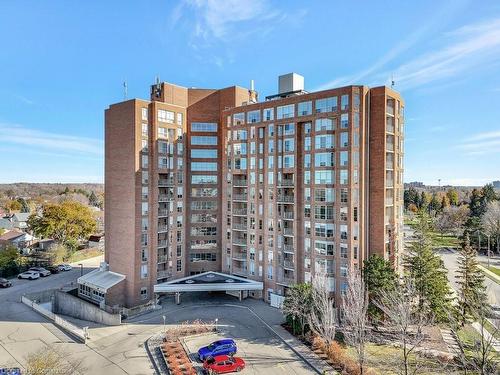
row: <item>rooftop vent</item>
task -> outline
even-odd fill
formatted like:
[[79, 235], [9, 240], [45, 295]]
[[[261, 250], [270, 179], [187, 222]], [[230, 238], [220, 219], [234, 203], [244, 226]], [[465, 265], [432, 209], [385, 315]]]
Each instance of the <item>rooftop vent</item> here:
[[295, 95], [300, 95], [306, 93], [304, 90], [304, 77], [296, 73], [289, 73], [284, 75], [279, 76], [278, 83], [278, 94], [273, 95], [266, 97], [266, 100], [273, 100], [287, 97]]

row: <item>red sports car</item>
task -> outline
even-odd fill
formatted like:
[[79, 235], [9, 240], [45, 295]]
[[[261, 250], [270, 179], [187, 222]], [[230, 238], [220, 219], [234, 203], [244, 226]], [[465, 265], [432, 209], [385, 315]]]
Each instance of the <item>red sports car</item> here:
[[204, 370], [210, 374], [220, 374], [234, 372], [238, 372], [245, 368], [245, 363], [243, 359], [238, 357], [232, 357], [225, 355], [220, 355], [210, 359], [204, 362], [203, 366]]

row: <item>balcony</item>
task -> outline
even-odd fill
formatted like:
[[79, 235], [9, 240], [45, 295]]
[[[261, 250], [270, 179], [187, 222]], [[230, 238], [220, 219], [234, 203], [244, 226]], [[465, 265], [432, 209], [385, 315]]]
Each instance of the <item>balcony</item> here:
[[168, 231], [168, 226], [166, 225], [159, 224], [158, 227], [158, 232], [164, 232]]
[[247, 246], [247, 241], [246, 239], [238, 238], [234, 238], [232, 242], [234, 245]]
[[238, 186], [243, 187], [247, 186], [247, 179], [234, 179], [233, 182], [233, 186]]
[[278, 181], [278, 186], [295, 186], [294, 180], [290, 179], [284, 179], [280, 181]]
[[294, 213], [292, 212], [283, 212], [281, 216], [282, 216], [283, 219], [288, 220], [293, 220], [294, 218]]
[[394, 152], [394, 144], [392, 143], [386, 143], [386, 149], [387, 151], [391, 151]]
[[232, 198], [233, 201], [247, 201], [248, 197], [247, 194], [234, 194]]
[[283, 228], [282, 231], [283, 235], [288, 236], [292, 236], [294, 235], [293, 230], [293, 228]]
[[172, 179], [159, 179], [158, 182], [158, 186], [163, 187], [170, 187], [174, 186], [174, 180]]
[[293, 277], [287, 276], [283, 276], [279, 275], [277, 280], [277, 284], [286, 285], [284, 286], [289, 286], [293, 284], [295, 284], [295, 280]]
[[166, 202], [174, 200], [174, 197], [170, 195], [162, 194], [161, 193], [158, 197], [158, 201], [161, 202]]
[[233, 260], [240, 261], [246, 261], [247, 259], [247, 253], [245, 252], [233, 252], [232, 257]]
[[293, 261], [289, 260], [284, 260], [283, 263], [283, 267], [284, 269], [295, 270], [295, 265]]
[[158, 240], [158, 245], [159, 249], [161, 247], [166, 247], [167, 245], [167, 240], [165, 239], [161, 239], [163, 240]]
[[232, 267], [232, 269], [231, 273], [237, 275], [247, 276], [248, 273], [247, 268], [248, 267]]
[[277, 201], [280, 203], [294, 203], [294, 196], [282, 195], [277, 197]]
[[247, 209], [243, 209], [233, 208], [232, 212], [234, 216], [235, 215], [242, 216], [247, 216]]
[[168, 278], [172, 276], [172, 272], [167, 270], [161, 270], [157, 271], [157, 279], [161, 279]]
[[386, 161], [386, 169], [388, 170], [392, 170], [394, 169], [393, 162], [391, 161]]
[[232, 229], [235, 230], [246, 231], [247, 229], [247, 224], [235, 223], [233, 223], [233, 225]]
[[283, 252], [286, 253], [290, 254], [294, 254], [294, 249], [293, 245], [289, 245], [285, 244], [283, 247]]
[[166, 209], [159, 209], [158, 212], [158, 217], [167, 217], [168, 215], [168, 210]]
[[394, 180], [391, 180], [387, 179], [386, 182], [386, 187], [393, 187], [394, 185]]
[[386, 198], [385, 200], [385, 204], [386, 206], [390, 206], [394, 205], [394, 199], [392, 198]]
[[165, 254], [161, 254], [163, 255], [158, 255], [158, 263], [163, 263], [167, 262], [167, 255]]

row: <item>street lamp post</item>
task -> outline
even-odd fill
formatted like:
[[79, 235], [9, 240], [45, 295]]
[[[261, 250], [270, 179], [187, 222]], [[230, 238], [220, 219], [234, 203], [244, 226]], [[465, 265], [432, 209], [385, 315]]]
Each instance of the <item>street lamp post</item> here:
[[490, 236], [488, 233], [487, 237], [488, 241], [488, 251], [487, 249], [488, 255], [487, 253], [488, 261], [488, 269], [490, 269]]
[[162, 316], [163, 320], [163, 330], [166, 338], [166, 316], [164, 315]]
[[218, 329], [217, 331], [218, 318], [215, 318], [215, 330], [217, 333]]
[[83, 276], [83, 264], [81, 263], [77, 265], [81, 266], [80, 267], [81, 272], [81, 276]]

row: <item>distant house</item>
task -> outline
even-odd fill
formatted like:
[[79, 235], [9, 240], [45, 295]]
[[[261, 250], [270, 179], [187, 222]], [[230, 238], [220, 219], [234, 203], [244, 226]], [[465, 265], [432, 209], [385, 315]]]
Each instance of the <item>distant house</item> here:
[[32, 249], [36, 251], [45, 251], [50, 249], [56, 242], [54, 239], [48, 238], [46, 239], [44, 239], [34, 242], [32, 246]]
[[89, 237], [88, 246], [90, 248], [95, 248], [104, 249], [104, 234], [100, 234], [96, 235], [92, 235]]
[[0, 230], [11, 230], [13, 229], [13, 225], [11, 221], [7, 218], [0, 218]]
[[27, 233], [16, 230], [11, 230], [0, 236], [0, 247], [13, 246], [20, 250], [26, 249], [33, 244], [36, 238]]
[[22, 230], [26, 230], [28, 228], [27, 223], [30, 213], [14, 213], [11, 218], [11, 222], [12, 222], [14, 228]]

